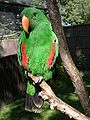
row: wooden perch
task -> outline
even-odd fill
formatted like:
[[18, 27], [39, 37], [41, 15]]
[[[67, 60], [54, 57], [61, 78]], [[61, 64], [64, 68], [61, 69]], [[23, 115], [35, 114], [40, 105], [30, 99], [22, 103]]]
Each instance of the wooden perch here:
[[[43, 80], [39, 86], [42, 88], [42, 91], [40, 95], [43, 99], [46, 98], [47, 98], [47, 100], [50, 104], [50, 106], [52, 106], [56, 108], [56, 109], [69, 116], [71, 118], [69, 119], [74, 118], [76, 120], [90, 120], [90, 118], [86, 117], [85, 115], [81, 113], [77, 110], [66, 103], [61, 100], [60, 98], [56, 97], [56, 96], [49, 85], [44, 81]], [[28, 71], [28, 75], [31, 79], [32, 77], [32, 80], [36, 83], [39, 78], [39, 77], [34, 76], [30, 73]]]

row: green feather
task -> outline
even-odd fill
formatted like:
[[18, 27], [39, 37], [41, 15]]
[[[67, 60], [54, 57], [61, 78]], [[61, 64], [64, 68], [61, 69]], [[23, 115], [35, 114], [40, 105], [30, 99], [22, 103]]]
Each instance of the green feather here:
[[[27, 55], [29, 59], [27, 68], [26, 69], [32, 73], [34, 75], [39, 76], [43, 76], [44, 80], [48, 80], [52, 78], [52, 69], [49, 68], [46, 63], [47, 63], [48, 58], [50, 54], [51, 47], [53, 40], [56, 40], [55, 45], [55, 56], [54, 60], [52, 64], [54, 64], [57, 56], [58, 56], [58, 40], [55, 34], [52, 30], [52, 29], [51, 25], [47, 18], [41, 10], [34, 8], [27, 8], [22, 11], [22, 16], [24, 15], [29, 18], [30, 22], [30, 26], [31, 30], [29, 34], [28, 34], [24, 31], [21, 32], [18, 42], [18, 60], [21, 66], [21, 62], [20, 55], [21, 57], [20, 49], [20, 45], [23, 39], [23, 41], [26, 47], [26, 51], [25, 49]], [[33, 85], [30, 85], [28, 82], [27, 87], [27, 93], [30, 94], [34, 95], [35, 93], [35, 89]]]
[[26, 93], [32, 96], [34, 96], [36, 91], [34, 86], [33, 85], [29, 83], [29, 80], [27, 83], [27, 88]]

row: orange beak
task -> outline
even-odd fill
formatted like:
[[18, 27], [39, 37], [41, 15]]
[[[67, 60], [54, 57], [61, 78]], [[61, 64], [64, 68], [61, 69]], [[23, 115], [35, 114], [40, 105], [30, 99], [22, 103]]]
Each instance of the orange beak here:
[[24, 15], [22, 18], [22, 26], [25, 31], [25, 32], [29, 33], [28, 30], [30, 23], [29, 19]]

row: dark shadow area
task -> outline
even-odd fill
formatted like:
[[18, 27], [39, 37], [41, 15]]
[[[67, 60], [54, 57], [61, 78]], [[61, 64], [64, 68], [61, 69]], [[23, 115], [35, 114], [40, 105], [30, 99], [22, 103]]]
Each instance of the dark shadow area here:
[[65, 26], [64, 25], [64, 30], [67, 42], [71, 55], [73, 59], [73, 60], [80, 71], [81, 70], [85, 71], [90, 71], [90, 24], [83, 24], [79, 25]]
[[0, 59], [0, 101], [3, 101], [1, 102], [0, 103], [1, 104], [3, 102], [7, 103], [14, 99], [16, 97], [22, 95], [24, 95], [25, 87], [23, 74], [21, 69], [19, 65], [18, 66], [17, 57], [18, 56], [14, 55], [12, 56], [1, 58]]

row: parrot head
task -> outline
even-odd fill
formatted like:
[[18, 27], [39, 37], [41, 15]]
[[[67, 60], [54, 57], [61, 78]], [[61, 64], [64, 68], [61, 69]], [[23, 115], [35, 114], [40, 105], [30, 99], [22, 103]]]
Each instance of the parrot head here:
[[28, 33], [29, 33], [29, 28], [32, 29], [33, 29], [39, 24], [44, 21], [48, 21], [46, 17], [42, 11], [33, 7], [28, 7], [30, 8], [25, 8], [22, 12], [21, 14], [22, 18], [22, 26], [25, 32]]

